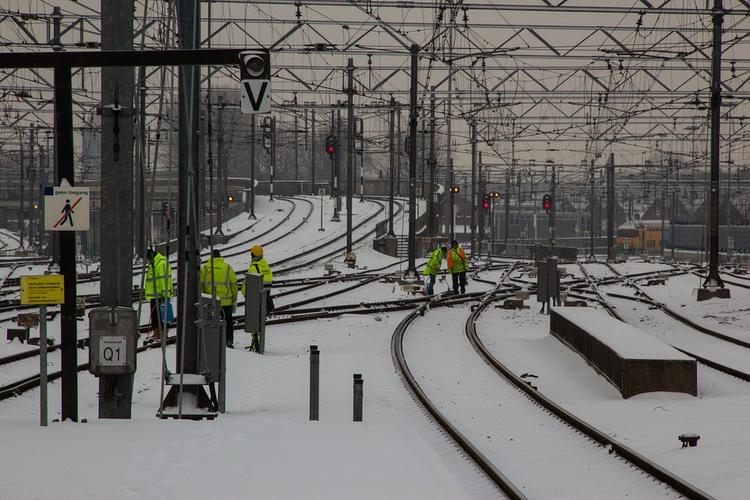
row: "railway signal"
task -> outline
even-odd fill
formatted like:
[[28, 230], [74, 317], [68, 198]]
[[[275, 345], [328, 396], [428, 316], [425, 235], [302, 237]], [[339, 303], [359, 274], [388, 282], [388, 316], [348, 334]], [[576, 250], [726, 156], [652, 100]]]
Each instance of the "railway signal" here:
[[271, 154], [272, 143], [271, 132], [272, 122], [271, 117], [265, 117], [263, 123], [263, 146], [267, 153]]
[[337, 147], [337, 140], [335, 136], [329, 135], [326, 139], [325, 150], [331, 159], [333, 159], [336, 153]]
[[552, 205], [551, 195], [549, 194], [544, 194], [542, 202], [542, 206], [546, 213], [549, 214], [551, 213]]
[[484, 208], [485, 213], [489, 214], [490, 212], [491, 206], [491, 202], [489, 194], [484, 194], [483, 197], [482, 204], [483, 210]]
[[454, 194], [459, 193], [460, 190], [458, 186], [452, 186], [449, 188], [449, 192]]

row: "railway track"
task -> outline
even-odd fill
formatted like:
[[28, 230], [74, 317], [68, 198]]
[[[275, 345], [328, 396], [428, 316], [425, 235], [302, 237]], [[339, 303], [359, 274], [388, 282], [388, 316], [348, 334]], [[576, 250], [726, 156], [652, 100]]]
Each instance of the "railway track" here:
[[[658, 322], [660, 339], [685, 354], [694, 358], [702, 364], [728, 375], [750, 382], [750, 374], [742, 368], [750, 365], [750, 344], [712, 330], [697, 324], [651, 298], [636, 284], [627, 280], [620, 283], [632, 288], [637, 294], [632, 296], [615, 292], [602, 292], [596, 285], [595, 280], [591, 280], [594, 285], [590, 290], [594, 297], [580, 297], [589, 300], [593, 300], [605, 307], [613, 317], [641, 329], [645, 329], [643, 323], [626, 317], [611, 299], [607, 299], [605, 295], [619, 301], [628, 301], [639, 315], [645, 315]], [[685, 327], [705, 338], [700, 340], [691, 338], [684, 334]], [[739, 351], [734, 346], [739, 346], [743, 348]]]
[[509, 368], [497, 358], [483, 342], [477, 332], [477, 321], [480, 316], [496, 299], [488, 294], [471, 313], [465, 324], [465, 332], [468, 339], [474, 349], [484, 361], [505, 381], [549, 414], [561, 420], [571, 428], [587, 437], [597, 444], [641, 471], [668, 486], [676, 492], [689, 498], [707, 499], [712, 497], [705, 492], [640, 454], [559, 405], [546, 396]]

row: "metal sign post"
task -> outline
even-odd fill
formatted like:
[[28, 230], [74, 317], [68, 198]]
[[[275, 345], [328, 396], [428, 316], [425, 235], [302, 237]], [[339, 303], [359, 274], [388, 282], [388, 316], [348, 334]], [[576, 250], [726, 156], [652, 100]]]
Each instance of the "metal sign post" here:
[[39, 305], [39, 319], [40, 337], [39, 341], [40, 351], [40, 426], [47, 426], [48, 415], [47, 394], [47, 342], [46, 305], [64, 303], [64, 277], [60, 275], [42, 275], [40, 276], [22, 276], [20, 281], [21, 295], [21, 303], [25, 305]]

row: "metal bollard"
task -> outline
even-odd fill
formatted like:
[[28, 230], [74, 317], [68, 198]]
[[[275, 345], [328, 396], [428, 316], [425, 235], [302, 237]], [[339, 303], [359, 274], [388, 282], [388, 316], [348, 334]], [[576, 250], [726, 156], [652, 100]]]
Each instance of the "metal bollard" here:
[[361, 422], [363, 419], [363, 379], [361, 374], [353, 374], [353, 421], [357, 422]]
[[320, 352], [317, 346], [311, 344], [310, 349], [310, 390], [309, 413], [309, 420], [319, 420], [319, 376]]

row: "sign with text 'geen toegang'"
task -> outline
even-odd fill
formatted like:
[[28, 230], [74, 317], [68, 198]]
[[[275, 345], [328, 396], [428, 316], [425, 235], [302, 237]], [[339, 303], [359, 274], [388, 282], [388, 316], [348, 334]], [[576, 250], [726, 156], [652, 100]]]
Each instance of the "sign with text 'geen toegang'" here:
[[41, 275], [21, 276], [20, 280], [21, 296], [21, 303], [25, 305], [44, 305], [61, 304], [65, 302], [64, 293], [64, 277], [61, 275], [49, 274], [51, 275]]
[[58, 187], [45, 187], [44, 212], [44, 230], [49, 231], [89, 231], [89, 188], [58, 186]]

